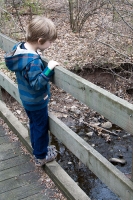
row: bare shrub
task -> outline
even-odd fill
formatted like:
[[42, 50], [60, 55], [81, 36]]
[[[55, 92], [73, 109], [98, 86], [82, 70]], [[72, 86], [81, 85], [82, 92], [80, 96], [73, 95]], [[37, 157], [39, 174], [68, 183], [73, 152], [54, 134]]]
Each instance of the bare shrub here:
[[69, 4], [70, 20], [70, 22], [71, 28], [73, 32], [79, 32], [81, 31], [84, 24], [89, 17], [97, 13], [98, 11], [105, 3], [103, 0], [95, 0], [97, 1], [91, 0], [68, 0]]
[[96, 34], [95, 41], [101, 43], [99, 44], [104, 45], [105, 50], [104, 53], [104, 57], [108, 56], [108, 62], [123, 63], [123, 62], [127, 63], [132, 63], [133, 59], [133, 42], [132, 44], [133, 36], [133, 11], [132, 13], [133, 7], [133, 1], [131, 0], [130, 2], [127, 0], [108, 0], [108, 4], [107, 5], [103, 7], [100, 18], [98, 25], [97, 23], [98, 30]]
[[[18, 40], [26, 39], [25, 38], [25, 28], [28, 22], [32, 19], [33, 15], [40, 15], [42, 12], [43, 7], [40, 5], [40, 1], [32, 0], [34, 1], [26, 0], [1, 0], [0, 3], [0, 30], [2, 33], [7, 35], [13, 39]], [[23, 21], [23, 16], [25, 16], [26, 22], [24, 19]]]

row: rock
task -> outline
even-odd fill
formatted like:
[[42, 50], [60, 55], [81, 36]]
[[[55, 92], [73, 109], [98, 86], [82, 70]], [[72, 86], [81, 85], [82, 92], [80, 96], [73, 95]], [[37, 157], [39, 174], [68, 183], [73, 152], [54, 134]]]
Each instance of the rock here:
[[97, 123], [91, 122], [90, 122], [90, 126], [94, 127], [98, 127], [98, 126], [102, 124], [98, 122]]
[[132, 178], [132, 174], [130, 172], [129, 174], [125, 173], [125, 176], [130, 179]]
[[121, 136], [124, 138], [126, 138], [132, 136], [129, 134], [126, 135]]
[[81, 137], [84, 136], [84, 132], [82, 131], [81, 131], [77, 134]]
[[67, 114], [63, 114], [62, 117], [67, 118], [69, 116]]
[[76, 112], [75, 113], [78, 115], [82, 114], [80, 113], [82, 112], [78, 109], [74, 111]]
[[16, 110], [17, 114], [19, 114], [20, 116], [21, 111], [20, 110]]
[[65, 102], [68, 103], [72, 103], [74, 101], [71, 99], [65, 99]]
[[86, 141], [87, 143], [88, 139], [87, 136], [86, 138], [85, 136], [84, 141]]
[[83, 123], [84, 117], [85, 116], [81, 117], [79, 120], [79, 123]]
[[77, 107], [76, 106], [72, 106], [70, 109], [70, 111], [75, 112], [76, 109], [77, 111]]
[[90, 132], [86, 133], [87, 136], [92, 137], [93, 136], [93, 132]]
[[116, 165], [117, 164], [125, 165], [127, 163], [126, 160], [117, 158], [112, 158], [108, 160], [111, 162], [111, 163]]
[[92, 120], [94, 121], [92, 122], [98, 122], [98, 120], [95, 116]]
[[123, 159], [123, 155], [121, 154], [120, 154], [117, 156], [121, 159]]
[[60, 154], [64, 154], [65, 150], [65, 146], [63, 145], [61, 145], [60, 150]]
[[108, 129], [112, 128], [112, 123], [108, 121], [108, 122], [103, 123], [100, 125], [104, 128]]
[[53, 101], [52, 100], [51, 105], [56, 105], [56, 101]]

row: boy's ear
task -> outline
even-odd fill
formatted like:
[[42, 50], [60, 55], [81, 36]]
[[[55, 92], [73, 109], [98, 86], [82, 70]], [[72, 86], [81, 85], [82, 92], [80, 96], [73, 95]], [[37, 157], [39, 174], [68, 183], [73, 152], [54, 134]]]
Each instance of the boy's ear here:
[[38, 41], [39, 44], [43, 43], [41, 42], [42, 40], [42, 38], [39, 38]]

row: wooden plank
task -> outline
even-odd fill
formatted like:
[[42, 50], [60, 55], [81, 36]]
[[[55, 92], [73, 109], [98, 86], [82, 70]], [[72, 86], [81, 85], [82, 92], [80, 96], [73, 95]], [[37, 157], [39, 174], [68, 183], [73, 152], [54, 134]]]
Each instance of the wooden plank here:
[[13, 167], [9, 169], [3, 170], [5, 171], [0, 171], [0, 181], [1, 181], [15, 177], [16, 177], [23, 174], [31, 172], [35, 170], [35, 167], [31, 164], [28, 162], [23, 164], [22, 164], [15, 167]]
[[28, 158], [25, 154], [24, 156], [22, 155], [20, 156], [12, 157], [12, 158], [2, 161], [0, 161], [0, 171], [4, 170], [17, 166], [25, 163], [29, 161], [29, 156]]
[[113, 165], [99, 153], [81, 138], [69, 128], [62, 122], [51, 113], [49, 113], [49, 125], [51, 133], [53, 133], [69, 150], [87, 166], [95, 175], [113, 191], [116, 195], [120, 196], [121, 199], [126, 200], [124, 199], [132, 200], [133, 194], [133, 182], [131, 181], [121, 172]]
[[12, 158], [16, 157], [22, 154], [20, 151], [20, 149], [16, 148], [15, 147], [13, 151], [13, 147], [12, 150], [10, 147], [8, 150], [4, 151], [1, 152], [0, 150], [0, 161], [2, 161]]
[[16, 188], [10, 191], [6, 192], [0, 194], [0, 199], [3, 200], [19, 200], [30, 196], [38, 193], [41, 193], [42, 190], [43, 192], [44, 186], [38, 183], [34, 183], [32, 184], [27, 185], [20, 187]]
[[[49, 199], [53, 200], [52, 199], [54, 200], [54, 197], [53, 198], [54, 195], [53, 193], [53, 196], [51, 195], [50, 194], [51, 198], [47, 197], [50, 195], [48, 194], [45, 192], [42, 194], [43, 193], [36, 194], [22, 199], [25, 200], [51, 200]], [[57, 200], [58, 196], [57, 199], [55, 196], [55, 200], [56, 200]]]
[[4, 136], [2, 137], [1, 135], [0, 140], [0, 145], [4, 143], [8, 143], [9, 141], [9, 137], [8, 136]]
[[13, 40], [10, 38], [1, 33], [0, 34], [0, 48], [4, 50], [6, 52], [12, 51], [11, 50], [15, 43], [18, 43], [14, 40]]
[[[5, 151], [12, 150], [18, 149], [17, 148], [20, 146], [18, 144], [14, 143], [12, 144], [4, 144], [0, 145], [0, 151], [1, 153]], [[15, 152], [16, 151], [14, 151], [14, 152]]]
[[40, 178], [38, 174], [33, 172], [31, 172], [29, 173], [23, 174], [16, 177], [15, 177], [8, 179], [5, 180], [0, 182], [0, 194], [14, 189], [22, 186], [27, 185], [28, 188], [28, 184], [35, 183], [33, 182], [38, 182], [39, 178]]
[[0, 72], [0, 86], [1, 86], [14, 98], [21, 104], [22, 104], [20, 99], [19, 96], [17, 84], [16, 84], [8, 77], [2, 72]]
[[3, 136], [7, 135], [6, 134], [6, 131], [2, 129], [4, 128], [0, 126], [0, 137]]
[[[20, 123], [19, 124], [19, 120], [13, 115], [12, 116], [12, 112], [8, 109], [8, 110], [7, 112], [6, 105], [2, 102], [0, 100], [0, 118], [1, 116], [8, 125], [9, 125], [12, 130], [19, 138], [28, 149], [29, 145], [26, 144], [30, 144], [30, 139], [28, 134], [28, 130]], [[31, 147], [29, 150], [30, 153], [32, 153]], [[15, 128], [16, 127], [18, 128]]]
[[74, 200], [82, 200], [80, 199], [87, 200], [91, 200], [77, 185], [71, 178], [60, 166], [60, 165], [57, 164], [56, 161], [52, 161], [54, 162], [47, 163], [44, 167], [44, 168], [46, 172], [56, 185], [62, 192], [67, 198], [67, 199]]

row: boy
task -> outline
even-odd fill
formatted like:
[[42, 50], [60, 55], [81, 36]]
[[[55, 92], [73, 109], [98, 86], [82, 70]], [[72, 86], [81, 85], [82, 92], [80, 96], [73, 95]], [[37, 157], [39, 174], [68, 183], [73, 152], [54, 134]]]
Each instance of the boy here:
[[49, 162], [55, 159], [57, 155], [56, 149], [54, 145], [48, 146], [49, 142], [48, 127], [48, 103], [50, 95], [49, 82], [50, 78], [53, 74], [53, 68], [59, 64], [55, 61], [49, 61], [47, 67], [45, 67], [37, 50], [43, 51], [50, 46], [53, 41], [57, 38], [57, 34], [56, 29], [54, 24], [51, 20], [40, 16], [36, 16], [30, 23], [27, 28], [26, 35], [26, 42], [22, 42], [14, 46], [12, 52], [8, 53], [5, 57], [6, 66], [12, 71], [14, 71], [16, 75], [18, 86], [20, 98], [27, 114], [29, 119], [30, 125], [30, 132], [31, 144], [33, 149], [33, 153], [36, 166], [41, 166], [48, 162]]

